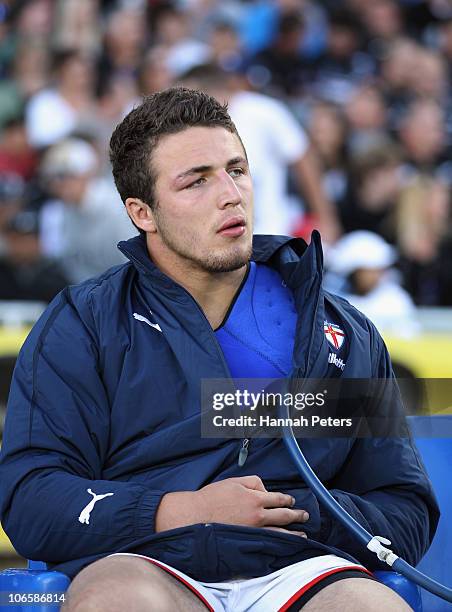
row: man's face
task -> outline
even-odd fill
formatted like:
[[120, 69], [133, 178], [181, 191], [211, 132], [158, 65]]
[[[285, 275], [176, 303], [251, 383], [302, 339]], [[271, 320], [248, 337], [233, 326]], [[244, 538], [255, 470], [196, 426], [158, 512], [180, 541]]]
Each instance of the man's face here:
[[162, 137], [153, 154], [151, 162], [156, 180], [155, 188], [156, 206], [153, 212], [156, 232], [148, 234], [148, 242], [152, 257], [154, 248], [159, 260], [166, 265], [176, 264], [210, 273], [227, 272], [238, 269], [247, 263], [251, 255], [252, 235], [253, 189], [245, 153], [238, 137], [221, 127], [191, 127], [181, 132]]
[[87, 173], [82, 175], [76, 175], [68, 174], [52, 179], [49, 184], [49, 191], [54, 195], [59, 198], [67, 204], [72, 205], [77, 205], [81, 203], [86, 193], [91, 176], [91, 175]]

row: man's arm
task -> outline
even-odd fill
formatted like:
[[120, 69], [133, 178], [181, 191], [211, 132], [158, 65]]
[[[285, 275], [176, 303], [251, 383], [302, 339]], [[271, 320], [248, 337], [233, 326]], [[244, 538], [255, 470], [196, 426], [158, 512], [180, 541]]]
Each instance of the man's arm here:
[[305, 131], [286, 106], [281, 101], [268, 99], [267, 103], [269, 107], [270, 127], [270, 135], [275, 156], [280, 157], [291, 168], [299, 190], [305, 199], [309, 209], [316, 219], [323, 239], [328, 243], [334, 243], [340, 236], [342, 231], [337, 210], [333, 203], [328, 198], [323, 187], [322, 174], [318, 158]]
[[[95, 338], [88, 321], [82, 321], [77, 310], [71, 303], [69, 290], [65, 290], [55, 300], [32, 330], [17, 360], [10, 393], [0, 465], [0, 506], [2, 523], [14, 546], [24, 556], [49, 562], [56, 562], [119, 549], [153, 532], [156, 510], [164, 492], [151, 490], [143, 485], [102, 479], [102, 471], [109, 449], [109, 402], [98, 370]], [[96, 501], [88, 517], [80, 514], [97, 495], [114, 493]]]

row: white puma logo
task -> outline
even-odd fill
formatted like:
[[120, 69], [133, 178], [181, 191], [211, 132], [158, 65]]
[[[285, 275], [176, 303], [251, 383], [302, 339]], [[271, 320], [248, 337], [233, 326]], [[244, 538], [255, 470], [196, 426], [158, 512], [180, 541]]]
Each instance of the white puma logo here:
[[80, 523], [89, 524], [90, 514], [93, 509], [96, 502], [106, 497], [114, 495], [114, 493], [110, 493], [98, 495], [93, 492], [89, 487], [87, 490], [87, 492], [94, 497], [93, 498], [82, 511], [79, 516], [78, 519]]
[[147, 323], [150, 326], [154, 328], [160, 332], [162, 332], [161, 328], [160, 327], [157, 323], [152, 323], [150, 320], [143, 316], [137, 313], [133, 313], [133, 317], [137, 320]]

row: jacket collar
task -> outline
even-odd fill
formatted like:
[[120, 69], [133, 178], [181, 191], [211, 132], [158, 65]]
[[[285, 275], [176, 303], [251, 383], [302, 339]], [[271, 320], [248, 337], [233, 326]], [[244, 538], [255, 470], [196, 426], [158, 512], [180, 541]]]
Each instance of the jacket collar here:
[[[299, 286], [309, 278], [319, 275], [321, 281], [323, 262], [323, 258], [320, 237], [317, 231], [313, 231], [310, 245], [300, 238], [293, 238], [285, 236], [255, 235], [253, 239], [253, 247], [252, 260], [258, 263], [266, 264], [278, 269], [287, 285], [293, 288]], [[177, 284], [166, 275], [160, 271], [150, 258], [144, 236], [139, 235], [133, 237], [126, 241], [121, 241], [118, 245], [119, 250], [129, 259], [140, 273], [151, 277], [160, 285], [168, 287]]]
[[[313, 231], [309, 246], [302, 239], [279, 236], [256, 235], [253, 239], [253, 254], [252, 259], [258, 263], [269, 265], [278, 271], [286, 285], [293, 291], [296, 307], [299, 314], [297, 325], [296, 342], [294, 353], [294, 365], [297, 377], [304, 377], [314, 370], [316, 362], [327, 362], [327, 350], [323, 330], [324, 312], [324, 299], [321, 287], [323, 258], [319, 232]], [[152, 261], [148, 253], [145, 238], [141, 236], [137, 236], [118, 244], [118, 248], [130, 260], [137, 270], [144, 284], [154, 293], [158, 293], [161, 299], [179, 302], [187, 306], [190, 301], [187, 291], [158, 269]], [[184, 307], [178, 316], [190, 316], [191, 309]]]

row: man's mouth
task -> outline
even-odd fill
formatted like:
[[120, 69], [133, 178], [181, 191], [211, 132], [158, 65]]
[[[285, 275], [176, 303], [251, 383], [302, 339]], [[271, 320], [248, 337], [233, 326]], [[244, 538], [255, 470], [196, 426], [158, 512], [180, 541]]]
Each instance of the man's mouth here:
[[236, 216], [226, 220], [216, 232], [224, 236], [236, 237], [243, 235], [246, 229], [246, 219], [242, 216]]

